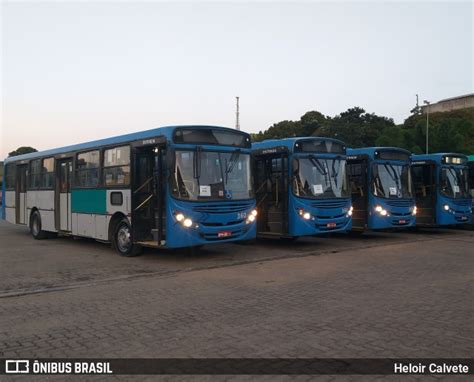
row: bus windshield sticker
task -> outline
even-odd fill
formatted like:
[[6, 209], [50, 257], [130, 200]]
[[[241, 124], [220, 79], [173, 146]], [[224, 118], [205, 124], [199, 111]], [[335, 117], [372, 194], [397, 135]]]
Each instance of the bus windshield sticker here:
[[211, 186], [205, 185], [200, 185], [200, 190], [199, 192], [200, 196], [210, 197], [211, 195]]
[[313, 192], [315, 195], [318, 194], [322, 194], [323, 192], [323, 188], [321, 184], [315, 184], [317, 185], [313, 185]]
[[453, 191], [456, 193], [460, 193], [460, 189], [458, 185], [454, 185], [453, 187]]
[[397, 195], [397, 188], [395, 187], [390, 187], [389, 190], [389, 194], [392, 195]]

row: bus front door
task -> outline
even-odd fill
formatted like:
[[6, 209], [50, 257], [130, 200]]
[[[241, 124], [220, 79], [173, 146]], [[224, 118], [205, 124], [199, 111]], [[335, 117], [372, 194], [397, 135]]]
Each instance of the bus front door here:
[[285, 236], [288, 232], [288, 154], [280, 155], [263, 155], [255, 157], [256, 191], [256, 201], [259, 214], [257, 221], [257, 231], [260, 236], [276, 236]]
[[27, 216], [27, 193], [26, 189], [27, 173], [28, 165], [17, 165], [16, 174], [16, 191], [15, 195], [16, 215], [16, 224], [26, 224], [28, 219]]
[[368, 159], [366, 158], [351, 159], [347, 161], [347, 166], [351, 190], [352, 204], [353, 207], [352, 224], [354, 230], [363, 230], [367, 229], [368, 221]]
[[56, 200], [57, 210], [56, 218], [59, 219], [59, 230], [68, 232], [72, 231], [71, 201], [72, 160], [71, 157], [67, 159], [62, 159], [57, 162], [58, 176], [59, 181], [57, 186], [58, 196]]
[[424, 163], [422, 164], [413, 164], [411, 168], [413, 181], [415, 192], [416, 204], [417, 208], [416, 223], [418, 225], [436, 225], [436, 186], [435, 171], [436, 167], [434, 163]]
[[165, 145], [153, 146], [135, 148], [134, 153], [134, 167], [132, 181], [132, 236], [134, 242], [146, 242], [147, 245], [162, 245], [165, 243], [166, 223], [165, 204], [166, 164], [166, 149]]

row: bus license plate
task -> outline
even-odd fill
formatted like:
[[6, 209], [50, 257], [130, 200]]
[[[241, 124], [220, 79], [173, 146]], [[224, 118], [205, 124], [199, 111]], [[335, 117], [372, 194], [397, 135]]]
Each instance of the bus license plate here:
[[232, 235], [232, 231], [220, 231], [222, 232], [218, 232], [218, 238], [227, 237]]
[[327, 223], [327, 228], [334, 228], [338, 225], [334, 222], [329, 222], [331, 223]]
[[406, 224], [406, 220], [399, 220], [399, 224]]

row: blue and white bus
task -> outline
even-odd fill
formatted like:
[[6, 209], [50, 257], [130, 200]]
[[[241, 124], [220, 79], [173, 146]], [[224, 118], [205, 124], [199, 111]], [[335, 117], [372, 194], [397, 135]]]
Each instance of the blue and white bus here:
[[28, 226], [34, 238], [41, 239], [60, 234], [93, 238], [102, 241], [111, 242], [120, 255], [131, 256], [139, 254], [141, 247], [166, 248], [194, 247], [208, 244], [253, 239], [256, 235], [256, 219], [255, 200], [251, 174], [251, 140], [248, 134], [228, 128], [209, 126], [174, 126], [154, 129], [71, 146], [7, 158], [5, 162], [2, 215], [10, 223]]
[[352, 209], [346, 171], [346, 148], [343, 142], [327, 138], [307, 137], [309, 138], [290, 138], [278, 140], [268, 140], [252, 144], [256, 196], [259, 215], [257, 226], [258, 237], [276, 237], [294, 239], [298, 237], [350, 230]]
[[417, 225], [424, 226], [437, 226], [463, 224], [469, 224], [472, 220], [472, 213], [471, 209], [472, 203], [471, 196], [469, 192], [468, 179], [467, 157], [463, 154], [451, 153], [435, 153], [437, 154], [417, 155], [412, 156], [412, 170], [418, 210]]
[[351, 191], [353, 209], [353, 230], [357, 231], [412, 227], [416, 221], [417, 207], [416, 207], [410, 168], [410, 161], [411, 153], [403, 149], [392, 147], [368, 147], [370, 148], [348, 149], [348, 169]]

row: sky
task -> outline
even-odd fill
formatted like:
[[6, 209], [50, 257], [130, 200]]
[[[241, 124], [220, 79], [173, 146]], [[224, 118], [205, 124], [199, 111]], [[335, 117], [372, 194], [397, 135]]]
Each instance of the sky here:
[[168, 125], [185, 124], [207, 124], [235, 127], [235, 97], [240, 96], [240, 129], [249, 132], [259, 132], [282, 120], [298, 120], [306, 111], [315, 110], [333, 116], [354, 106], [361, 106], [367, 111], [392, 118], [401, 124], [415, 104], [415, 94], [432, 102], [473, 92], [473, 2], [435, 2], [276, 2], [214, 3], [112, 2], [31, 2], [1, 1], [1, 100], [0, 159], [19, 146], [31, 146], [41, 150]]

